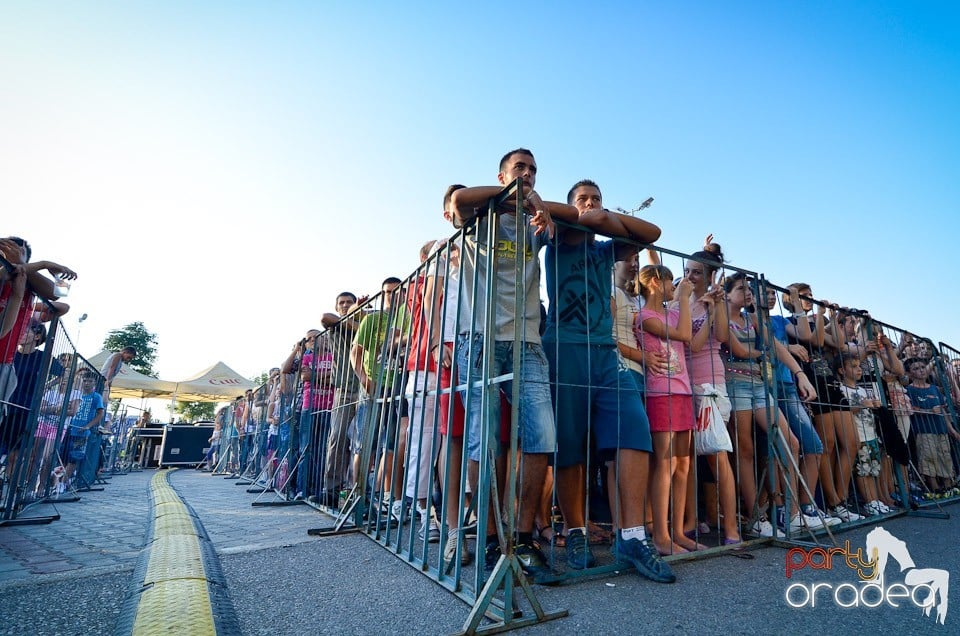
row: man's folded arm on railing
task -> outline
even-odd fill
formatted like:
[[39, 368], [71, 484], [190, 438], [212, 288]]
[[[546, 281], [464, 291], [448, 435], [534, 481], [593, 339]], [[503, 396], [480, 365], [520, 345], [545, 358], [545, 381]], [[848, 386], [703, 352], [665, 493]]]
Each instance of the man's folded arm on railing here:
[[[458, 189], [451, 194], [451, 207], [453, 211], [453, 222], [455, 227], [459, 228], [474, 219], [486, 213], [486, 207], [490, 199], [503, 192], [504, 186], [478, 186]], [[541, 210], [548, 216], [542, 224], [547, 225], [553, 216], [566, 219], [571, 214], [575, 217], [577, 213], [575, 208], [566, 204], [549, 201], [542, 201], [534, 190], [529, 189], [524, 194], [525, 208], [534, 216]], [[515, 211], [515, 206], [511, 200], [504, 203], [503, 208], [510, 211]]]
[[566, 222], [580, 225], [596, 233], [613, 238], [629, 238], [641, 243], [651, 244], [660, 238], [661, 232], [659, 227], [645, 220], [599, 208], [588, 210], [580, 215], [574, 206], [564, 205], [564, 209], [553, 215], [556, 219]]

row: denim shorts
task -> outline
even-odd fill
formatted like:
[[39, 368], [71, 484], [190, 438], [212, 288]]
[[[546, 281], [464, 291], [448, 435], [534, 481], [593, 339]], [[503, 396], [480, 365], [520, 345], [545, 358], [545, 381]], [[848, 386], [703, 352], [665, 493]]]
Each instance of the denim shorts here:
[[734, 412], [751, 411], [765, 409], [774, 402], [764, 383], [761, 379], [739, 374], [728, 374], [726, 378], [727, 392]]
[[[556, 449], [556, 428], [553, 414], [549, 378], [549, 366], [542, 345], [534, 343], [524, 343], [521, 355], [519, 420], [518, 425], [519, 444], [523, 453], [554, 453]], [[468, 442], [467, 446], [469, 459], [480, 461], [482, 432], [489, 434], [489, 440], [498, 453], [502, 451], [498, 437], [500, 426], [500, 402], [498, 394], [489, 400], [490, 411], [487, 415], [487, 426], [482, 426], [482, 401], [483, 387], [477, 384], [481, 379], [483, 368], [482, 361], [483, 335], [475, 335], [472, 339], [465, 336], [458, 336], [457, 353], [458, 384], [472, 383], [464, 397], [467, 414], [466, 426]], [[490, 372], [491, 378], [513, 372], [514, 341], [495, 341], [494, 346], [494, 358]], [[487, 387], [494, 390], [502, 390], [508, 400], [512, 399], [512, 380], [507, 380]]]
[[779, 383], [778, 387], [781, 393], [779, 401], [780, 408], [786, 417], [793, 433], [799, 441], [801, 454], [822, 454], [823, 450], [822, 442], [813, 426], [808, 413], [798, 395], [796, 385], [792, 383]]
[[354, 427], [355, 435], [351, 446], [354, 453], [361, 453], [363, 445], [364, 433], [369, 422], [373, 422], [374, 426], [373, 441], [373, 448], [376, 449], [381, 440], [389, 452], [396, 449], [397, 430], [401, 418], [406, 416], [406, 400], [402, 395], [402, 390], [398, 388], [394, 393], [381, 400], [374, 399], [367, 395], [361, 390], [359, 402], [354, 417]]
[[636, 374], [623, 364], [614, 345], [552, 344], [547, 347], [556, 413], [558, 447], [557, 466], [561, 468], [586, 463], [591, 438], [600, 451], [615, 451], [621, 449], [652, 451], [650, 425], [635, 378]]

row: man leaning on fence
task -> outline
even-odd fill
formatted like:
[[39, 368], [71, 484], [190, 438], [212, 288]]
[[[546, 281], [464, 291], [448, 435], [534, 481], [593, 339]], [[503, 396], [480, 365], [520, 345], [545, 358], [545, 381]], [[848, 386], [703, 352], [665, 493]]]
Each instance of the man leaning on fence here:
[[409, 315], [402, 301], [401, 279], [389, 277], [381, 285], [382, 310], [367, 314], [358, 327], [351, 347], [350, 360], [361, 389], [361, 400], [354, 420], [356, 424], [354, 471], [357, 481], [368, 476], [359, 474], [365, 426], [375, 427], [371, 437], [374, 441], [370, 457], [374, 457], [373, 451], [381, 445], [384, 449], [379, 473], [383, 486], [383, 502], [392, 492], [391, 516], [400, 520], [402, 504], [401, 477], [403, 469], [403, 435], [399, 430], [402, 419], [406, 417], [406, 401], [402, 396], [401, 361], [409, 327]]
[[335, 392], [323, 479], [324, 489], [320, 502], [329, 507], [337, 507], [339, 490], [348, 485], [348, 468], [351, 455], [347, 435], [351, 423], [355, 415], [359, 394], [359, 381], [350, 364], [350, 348], [362, 315], [355, 313], [360, 310], [354, 293], [344, 291], [338, 295], [335, 302], [336, 313], [323, 314], [321, 321], [329, 336], [333, 351], [333, 381]]
[[[477, 372], [482, 366], [479, 356], [485, 336], [495, 339], [492, 377], [515, 371], [512, 367], [514, 344], [523, 346], [523, 368], [516, 371], [520, 375], [521, 393], [518, 428], [523, 459], [520, 488], [520, 505], [516, 527], [518, 534], [514, 553], [526, 573], [536, 578], [550, 573], [544, 555], [532, 537], [537, 504], [545, 477], [549, 455], [556, 450], [556, 434], [549, 387], [549, 370], [540, 339], [540, 268], [537, 253], [554, 230], [551, 213], [565, 204], [543, 201], [534, 190], [537, 166], [531, 151], [520, 148], [506, 153], [499, 163], [498, 185], [458, 189], [450, 195], [455, 227], [462, 227], [476, 220], [467, 230], [464, 252], [461, 256], [461, 273], [464, 283], [457, 349], [457, 365], [460, 383], [478, 381]], [[495, 332], [485, 334], [487, 259], [490, 254], [486, 241], [489, 219], [486, 215], [487, 201], [519, 178], [522, 183], [524, 205], [533, 214], [529, 222], [513, 202], [503, 203], [496, 216], [495, 264]], [[474, 385], [469, 390], [467, 428], [469, 461], [479, 463], [481, 450], [481, 387]], [[488, 572], [494, 568], [502, 553], [492, 511], [488, 516], [485, 556]], [[516, 298], [516, 261], [518, 249], [523, 246], [522, 298]], [[499, 400], [494, 398], [488, 421], [490, 427], [499, 428]], [[504, 493], [502, 451], [497, 460], [498, 492]], [[520, 320], [522, 343], [515, 343], [515, 323]], [[517, 315], [516, 304], [519, 299], [523, 315]]]
[[[596, 240], [595, 235], [561, 225], [546, 251], [547, 289], [550, 302], [544, 341], [556, 403], [558, 448], [556, 481], [558, 499], [568, 530], [566, 546], [568, 568], [583, 569], [596, 564], [587, 539], [585, 505], [587, 494], [586, 460], [592, 438], [609, 470], [616, 474], [610, 505], [619, 529], [614, 548], [614, 555], [633, 564], [641, 574], [657, 582], [673, 582], [676, 576], [661, 558], [644, 530], [644, 502], [648, 480], [649, 458], [652, 448], [649, 423], [633, 375], [622, 361], [612, 335], [613, 321], [610, 301], [613, 264], [638, 251], [635, 243]], [[599, 186], [591, 180], [581, 180], [570, 189], [567, 199], [574, 207], [573, 213], [560, 208], [553, 213], [555, 219], [575, 223], [609, 236], [624, 237], [648, 244], [660, 238], [660, 228], [643, 220], [604, 210]]]
[[[109, 407], [112, 383], [120, 372], [122, 368], [122, 364], [131, 362], [136, 356], [138, 352], [133, 346], [126, 346], [118, 352], [113, 353], [107, 358], [102, 367], [101, 372], [104, 378], [104, 385], [102, 395], [103, 404], [105, 409]], [[109, 416], [107, 412], [106, 417], [107, 424], [106, 428], [110, 429]]]

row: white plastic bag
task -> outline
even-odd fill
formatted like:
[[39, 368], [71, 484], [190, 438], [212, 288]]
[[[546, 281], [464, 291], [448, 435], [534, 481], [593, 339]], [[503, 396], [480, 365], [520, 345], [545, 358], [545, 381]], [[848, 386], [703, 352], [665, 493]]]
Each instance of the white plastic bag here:
[[697, 455], [711, 455], [722, 451], [729, 452], [733, 451], [732, 443], [722, 414], [723, 410], [720, 400], [726, 398], [715, 392], [703, 394], [700, 398], [696, 426], [694, 434], [695, 451]]

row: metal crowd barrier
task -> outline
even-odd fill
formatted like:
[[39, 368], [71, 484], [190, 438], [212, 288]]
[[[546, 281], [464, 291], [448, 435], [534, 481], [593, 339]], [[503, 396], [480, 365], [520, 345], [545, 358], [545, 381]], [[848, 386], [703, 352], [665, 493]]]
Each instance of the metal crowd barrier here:
[[[219, 446], [209, 459], [213, 474], [233, 478], [257, 495], [254, 505], [308, 504], [335, 517], [333, 526], [311, 532], [320, 535], [360, 531], [471, 606], [463, 631], [499, 631], [566, 615], [542, 609], [531, 582], [551, 584], [631, 569], [617, 550], [620, 531], [639, 524], [668, 564], [728, 553], [748, 559], [751, 547], [772, 542], [787, 546], [837, 544], [836, 532], [905, 514], [943, 518], [943, 505], [959, 498], [960, 446], [955, 438], [919, 439], [930, 426], [956, 425], [960, 383], [960, 352], [877, 320], [864, 311], [835, 305], [814, 295], [808, 284], [771, 283], [762, 273], [728, 265], [708, 251], [684, 253], [617, 237], [608, 247], [600, 235], [572, 245], [566, 260], [582, 264], [563, 272], [559, 257], [538, 268], [540, 241], [520, 231], [515, 242], [499, 233], [503, 202], [524, 206], [517, 182], [489, 201], [486, 214], [443, 241], [428, 241], [421, 250], [421, 265], [407, 277], [385, 280], [380, 293], [355, 303], [310, 331], [291, 356], [291, 364], [252, 394], [218, 411]], [[939, 413], [920, 412], [904, 383], [915, 358], [923, 362], [915, 380], [943, 398]], [[542, 417], [562, 436], [550, 452], [538, 453], [540, 440], [521, 433]], [[539, 276], [545, 276], [552, 316], [534, 316], [526, 300], [539, 294]], [[524, 575], [520, 558], [535, 541], [546, 559], [534, 578]], [[688, 335], [661, 335], [657, 323], [679, 325], [682, 318], [691, 322]], [[671, 295], [682, 277], [691, 281], [689, 303]], [[558, 224], [565, 233], [583, 228]]]
[[[518, 520], [531, 509], [549, 571], [536, 579], [545, 584], [610, 573], [628, 566], [606, 549], [618, 532], [626, 492], [643, 499], [643, 523], [664, 545], [668, 563], [731, 552], [748, 559], [751, 546], [772, 541], [782, 545], [836, 544], [835, 532], [903, 514], [943, 516], [942, 504], [956, 499], [957, 490], [923, 498], [924, 473], [908, 423], [917, 418], [892, 367], [907, 333], [861, 312], [815, 299], [808, 287], [774, 285], [762, 274], [716, 262], [702, 252], [690, 254], [654, 247], [652, 262], [673, 264], [672, 277], [706, 276], [693, 300], [717, 288], [716, 304], [748, 289], [754, 303], [734, 318], [757, 333], [745, 346], [760, 362], [745, 365], [749, 382], [738, 381], [742, 360], [712, 326], [705, 341], [716, 353], [698, 373], [721, 384], [731, 402], [728, 451], [695, 450], [711, 412], [699, 406], [721, 404], [718, 386], [691, 385], [678, 393], [651, 390], [649, 360], [643, 406], [651, 408], [650, 397], [671, 399], [665, 431], [655, 431], [649, 481], [657, 480], [659, 491], [642, 490], [621, 473], [618, 459], [627, 448], [587, 449], [576, 481], [577, 503], [557, 487], [558, 472], [570, 464], [555, 448], [538, 492], [523, 488], [524, 471], [538, 471], [517, 433], [525, 398], [537, 392], [536, 382], [516, 373], [535, 354], [526, 344], [538, 326], [516, 319], [502, 346], [480, 334], [497, 332], [496, 312], [468, 311], [480, 305], [524, 316], [524, 266], [538, 255], [522, 232], [516, 246], [495, 235], [498, 204], [519, 194], [515, 183], [489, 202], [487, 218], [422, 251], [420, 268], [353, 307], [316, 336], [309, 361], [263, 390], [268, 396], [256, 429], [269, 431], [256, 460], [244, 469], [256, 492], [275, 494], [272, 504], [306, 502], [336, 517], [335, 524], [314, 534], [362, 532], [472, 606], [464, 631], [497, 631], [564, 615], [544, 612], [517, 560]], [[588, 275], [574, 284], [556, 270], [544, 272], [555, 296], [567, 304], [545, 349], [553, 371], [548, 385], [554, 414], [562, 413], [573, 393], [590, 402], [632, 403], [636, 380], [600, 384], [579, 372], [603, 359], [607, 340], [571, 348], [562, 339], [564, 320], [599, 321], [606, 319], [565, 294], [580, 288], [597, 295], [634, 304], [635, 290], [609, 289]], [[943, 412], [956, 423], [957, 376], [951, 364], [960, 354], [942, 343], [928, 374], [947, 399]], [[561, 544], [567, 508], [574, 517], [579, 506], [595, 560], [574, 567]], [[602, 432], [604, 422], [592, 405], [585, 422], [587, 440]], [[502, 558], [486, 569], [485, 537], [492, 532]], [[509, 253], [509, 266], [489, 267], [487, 244]], [[878, 443], [860, 438], [863, 411], [870, 411]], [[614, 250], [642, 254], [649, 246], [617, 238]], [[321, 406], [304, 397], [304, 391], [330, 390], [334, 399]], [[797, 364], [816, 393], [801, 399]], [[356, 372], [368, 355], [367, 386], [359, 386]], [[843, 371], [843, 354], [857, 353], [856, 370]], [[460, 275], [457, 259], [470, 259], [472, 280]], [[957, 475], [958, 444], [949, 442], [952, 475]], [[484, 295], [470, 306], [460, 301], [470, 289]], [[692, 406], [695, 432], [690, 432], [689, 411], [676, 410], [684, 400]], [[633, 350], [643, 358], [649, 349], [634, 337]], [[457, 373], [443, 362], [471, 361]], [[793, 363], [778, 361], [780, 345]], [[631, 270], [630, 255], [615, 267]], [[669, 320], [667, 308], [653, 307]]]
[[[100, 479], [102, 437], [98, 426], [88, 432], [74, 420], [88, 392], [100, 394], [103, 388], [103, 376], [84, 359], [78, 355], [72, 342], [62, 327], [52, 306], [46, 300], [39, 300], [21, 333], [10, 335], [15, 346], [19, 344], [13, 367], [19, 387], [3, 405], [4, 414], [0, 418], [0, 446], [2, 490], [0, 525], [47, 523], [58, 519], [59, 515], [28, 515], [26, 511], [37, 504], [52, 501], [63, 503], [80, 500], [76, 492], [91, 489]], [[7, 307], [4, 311], [17, 311], [19, 307]], [[90, 378], [85, 387], [84, 378]]]

